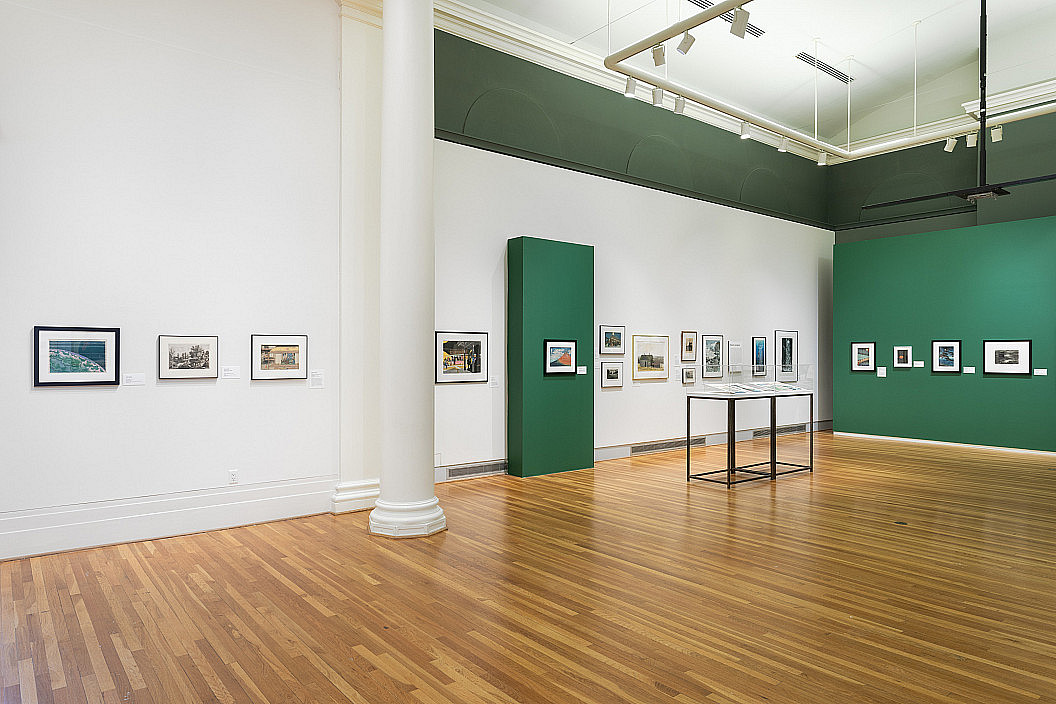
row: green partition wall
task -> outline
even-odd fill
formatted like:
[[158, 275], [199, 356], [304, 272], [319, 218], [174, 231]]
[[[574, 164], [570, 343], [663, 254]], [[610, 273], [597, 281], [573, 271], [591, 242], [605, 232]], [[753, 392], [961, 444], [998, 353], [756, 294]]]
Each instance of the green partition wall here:
[[[983, 374], [983, 340], [1033, 340], [1033, 368], [1056, 367], [1056, 216], [922, 234], [839, 244], [835, 245], [833, 281], [834, 319], [833, 349], [834, 430], [848, 432], [985, 445], [1056, 451], [1056, 376], [1008, 376]], [[931, 373], [931, 340], [962, 339], [962, 365], [977, 367], [976, 374]], [[850, 344], [876, 341], [878, 366], [887, 366], [887, 379], [873, 373], [850, 371]], [[892, 368], [893, 345], [912, 345], [914, 360], [925, 360], [925, 368]]]
[[[527, 237], [509, 239], [507, 250], [508, 293], [507, 310], [507, 385], [508, 391], [507, 434], [509, 473], [518, 476], [532, 476], [593, 466], [594, 436], [593, 382], [594, 252], [591, 246]], [[577, 366], [586, 366], [586, 374], [543, 376], [543, 346], [546, 339], [573, 340], [577, 342]]]

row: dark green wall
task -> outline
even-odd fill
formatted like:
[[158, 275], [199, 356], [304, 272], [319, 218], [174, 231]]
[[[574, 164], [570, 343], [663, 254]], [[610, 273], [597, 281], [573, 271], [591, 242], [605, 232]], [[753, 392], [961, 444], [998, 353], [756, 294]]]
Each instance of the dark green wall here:
[[[507, 436], [509, 473], [520, 477], [592, 467], [594, 446], [593, 381], [594, 247], [521, 236], [508, 241], [507, 254], [508, 291], [507, 310], [507, 387], [508, 391]], [[577, 340], [577, 365], [587, 367], [586, 375], [543, 376], [543, 344], [545, 339]]]
[[819, 226], [826, 225], [826, 171], [803, 159], [657, 107], [439, 31], [435, 35], [435, 124], [437, 137], [529, 159]]
[[[834, 300], [834, 427], [836, 431], [1056, 451], [1056, 376], [1012, 377], [983, 375], [982, 343], [984, 339], [1033, 339], [1033, 367], [1052, 369], [1056, 364], [1056, 216], [924, 234], [837, 244], [834, 250], [833, 296]], [[933, 339], [962, 339], [962, 365], [977, 367], [977, 374], [932, 374], [929, 348]], [[878, 366], [888, 366], [888, 378], [850, 370], [850, 343], [876, 341]], [[891, 366], [893, 345], [913, 345], [914, 359], [925, 360], [926, 368], [895, 369]]]

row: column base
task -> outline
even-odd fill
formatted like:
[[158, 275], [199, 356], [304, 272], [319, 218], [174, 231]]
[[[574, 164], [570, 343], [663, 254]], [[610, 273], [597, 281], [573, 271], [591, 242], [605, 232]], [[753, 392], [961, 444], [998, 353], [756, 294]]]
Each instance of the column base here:
[[395, 538], [424, 537], [447, 529], [446, 517], [435, 496], [425, 501], [393, 503], [378, 499], [369, 517], [369, 530], [371, 534]]

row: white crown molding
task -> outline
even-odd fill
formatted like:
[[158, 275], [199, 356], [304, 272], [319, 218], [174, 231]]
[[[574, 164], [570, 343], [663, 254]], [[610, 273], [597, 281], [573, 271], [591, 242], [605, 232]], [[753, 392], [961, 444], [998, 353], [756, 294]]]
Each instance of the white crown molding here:
[[351, 19], [378, 28], [382, 28], [382, 4], [381, 0], [339, 0], [341, 15], [344, 18]]
[[[1053, 79], [987, 96], [987, 108], [988, 116], [1015, 110], [1033, 107], [1045, 103], [1056, 101], [1056, 79]], [[970, 115], [977, 120], [979, 111], [979, 100], [962, 103], [962, 108]]]

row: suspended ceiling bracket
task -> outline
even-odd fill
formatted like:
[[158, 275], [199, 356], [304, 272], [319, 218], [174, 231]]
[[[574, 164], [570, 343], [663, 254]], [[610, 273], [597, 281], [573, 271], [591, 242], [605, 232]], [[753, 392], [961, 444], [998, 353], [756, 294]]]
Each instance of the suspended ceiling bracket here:
[[[656, 46], [752, 1], [748, 0], [726, 0], [695, 15], [675, 23], [660, 31], [613, 53], [604, 59], [604, 66], [611, 70], [686, 98], [707, 108], [754, 127], [829, 156], [829, 163], [859, 159], [961, 136], [979, 129], [978, 116], [964, 115], [945, 121], [937, 129], [919, 130], [917, 134], [868, 144], [848, 149], [817, 139], [781, 124], [729, 104], [658, 74], [623, 64], [629, 59]], [[1056, 112], [1056, 102], [993, 115], [987, 114], [986, 128]]]

